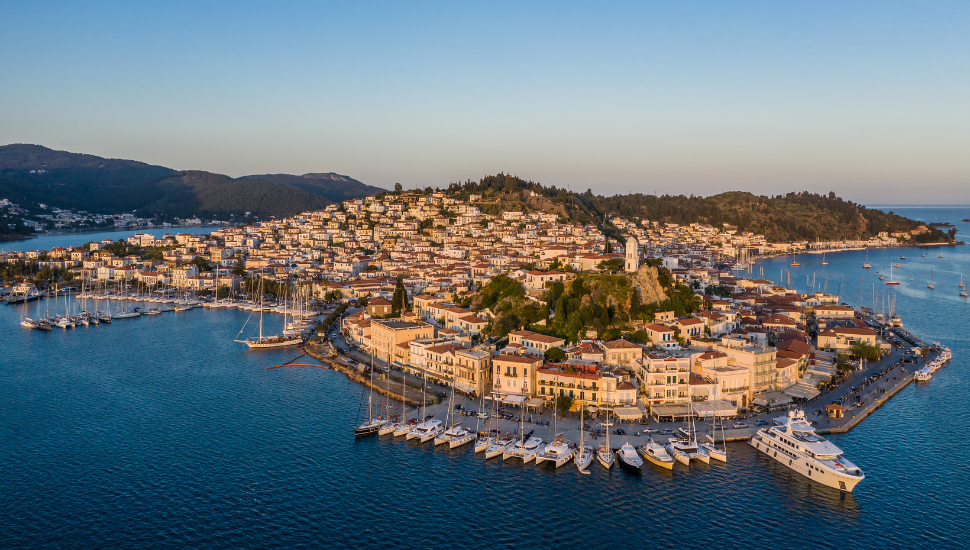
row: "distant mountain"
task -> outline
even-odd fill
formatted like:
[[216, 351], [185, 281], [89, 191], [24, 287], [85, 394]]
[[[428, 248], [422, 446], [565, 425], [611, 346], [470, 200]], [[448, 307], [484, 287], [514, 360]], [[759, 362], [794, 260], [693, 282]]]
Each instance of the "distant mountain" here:
[[13, 144], [0, 147], [0, 197], [22, 204], [45, 203], [55, 206], [101, 213], [135, 212], [143, 216], [186, 218], [193, 216], [216, 217], [243, 216], [245, 212], [262, 217], [274, 216], [281, 217], [308, 210], [321, 209], [334, 202], [366, 196], [386, 190], [364, 184], [350, 177], [330, 174], [248, 176], [238, 179], [203, 171], [181, 171], [131, 160], [101, 158], [93, 155], [56, 151], [39, 145]]
[[379, 193], [386, 192], [386, 189], [368, 185], [349, 177], [330, 172], [332, 173], [310, 173], [302, 175], [276, 174], [253, 175], [236, 178], [240, 180], [257, 180], [295, 187], [314, 194], [322, 196], [335, 203]]

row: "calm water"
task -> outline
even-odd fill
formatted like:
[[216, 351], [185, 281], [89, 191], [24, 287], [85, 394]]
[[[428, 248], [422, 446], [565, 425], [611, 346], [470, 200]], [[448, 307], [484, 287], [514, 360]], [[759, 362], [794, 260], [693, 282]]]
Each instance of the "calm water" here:
[[41, 235], [36, 238], [16, 241], [10, 241], [0, 242], [0, 252], [35, 250], [48, 250], [55, 247], [68, 247], [82, 245], [90, 241], [99, 241], [103, 239], [110, 239], [115, 241], [136, 234], [150, 234], [156, 237], [160, 237], [166, 234], [186, 233], [193, 234], [206, 234], [224, 226], [194, 226], [190, 227], [148, 228], [135, 230], [127, 229], [104, 231], [79, 232], [48, 234]]
[[[50, 333], [22, 330], [18, 324], [22, 305], [0, 308], [0, 548], [72, 547], [265, 548], [480, 548], [557, 546], [611, 548], [675, 547], [682, 548], [861, 548], [966, 547], [969, 483], [962, 458], [966, 432], [970, 305], [956, 296], [956, 272], [970, 269], [970, 249], [927, 250], [906, 249], [898, 307], [909, 329], [931, 340], [941, 340], [952, 347], [956, 358], [926, 385], [909, 386], [851, 433], [831, 438], [866, 471], [867, 479], [849, 496], [814, 485], [740, 443], [730, 445], [730, 465], [695, 466], [666, 473], [647, 467], [641, 479], [591, 466], [592, 475], [582, 477], [571, 464], [555, 471], [480, 459], [467, 448], [452, 451], [378, 438], [356, 441], [348, 433], [356, 416], [361, 389], [336, 372], [317, 369], [265, 369], [295, 357], [296, 351], [250, 352], [232, 341], [250, 314], [235, 310], [193, 310]], [[864, 252], [833, 254], [823, 272], [820, 257], [804, 256], [793, 279], [804, 291], [805, 273], [827, 278], [830, 291], [843, 275], [843, 296], [851, 303], [860, 285], [870, 289], [875, 270], [863, 274]], [[873, 251], [869, 262], [885, 266], [899, 251]], [[769, 277], [788, 264], [783, 258], [764, 263]], [[933, 265], [938, 290], [927, 293], [924, 281]]]

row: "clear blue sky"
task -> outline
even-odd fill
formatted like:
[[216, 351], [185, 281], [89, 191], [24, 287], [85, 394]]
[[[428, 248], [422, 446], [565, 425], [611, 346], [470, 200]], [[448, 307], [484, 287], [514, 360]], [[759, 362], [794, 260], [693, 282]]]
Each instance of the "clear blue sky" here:
[[608, 194], [633, 191], [708, 194], [737, 189], [769, 194], [795, 190], [830, 191], [864, 203], [966, 203], [970, 182], [970, 2], [789, 2], [543, 3], [367, 2], [321, 3], [178, 2], [54, 3], [0, 0], [0, 143], [37, 143], [54, 148], [238, 176], [255, 173], [337, 171], [376, 185], [433, 186], [504, 171], [548, 184]]

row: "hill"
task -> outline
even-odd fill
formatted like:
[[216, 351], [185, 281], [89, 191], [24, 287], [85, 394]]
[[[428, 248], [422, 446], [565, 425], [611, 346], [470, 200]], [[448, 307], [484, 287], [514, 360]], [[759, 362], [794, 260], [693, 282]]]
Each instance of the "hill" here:
[[249, 175], [238, 178], [236, 180], [256, 180], [294, 187], [325, 198], [335, 203], [385, 192], [385, 189], [365, 184], [348, 176], [341, 175], [332, 173], [310, 173], [301, 175], [279, 174]]
[[[679, 195], [654, 195], [634, 194], [606, 196], [594, 195], [591, 190], [580, 193], [521, 179], [516, 176], [500, 173], [477, 181], [469, 181], [450, 184], [448, 191], [466, 199], [471, 194], [482, 194], [481, 204], [483, 212], [492, 213], [514, 210], [551, 212], [569, 220], [597, 224], [611, 237], [620, 238], [619, 232], [609, 221], [612, 217], [637, 218], [669, 224], [704, 223], [719, 227], [726, 224], [739, 230], [762, 234], [771, 242], [788, 242], [800, 240], [817, 240], [866, 239], [884, 231], [908, 231], [922, 224], [916, 220], [870, 208], [838, 197], [832, 192], [824, 195], [805, 192], [791, 192], [784, 195], [760, 196], [745, 192], [729, 192], [707, 197]], [[947, 235], [933, 227], [930, 232], [918, 238], [920, 242], [947, 242]]]
[[93, 155], [57, 151], [38, 145], [14, 144], [0, 147], [0, 196], [22, 205], [45, 203], [60, 207], [108, 214], [131, 212], [160, 218], [201, 216], [227, 218], [231, 215], [242, 216], [248, 211], [256, 217], [285, 216], [303, 211], [323, 208], [333, 202], [362, 197], [386, 190], [364, 184], [352, 178], [335, 174], [307, 174], [303, 176], [275, 175], [265, 179], [255, 176], [234, 179], [224, 175], [201, 171], [181, 171], [131, 160], [103, 158]]

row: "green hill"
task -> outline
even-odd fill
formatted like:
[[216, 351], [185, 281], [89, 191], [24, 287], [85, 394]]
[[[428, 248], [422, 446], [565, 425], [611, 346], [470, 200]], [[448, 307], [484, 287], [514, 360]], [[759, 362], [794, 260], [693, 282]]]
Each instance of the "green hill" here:
[[308, 210], [321, 209], [334, 202], [367, 196], [383, 190], [337, 174], [308, 174], [304, 176], [275, 175], [266, 177], [250, 176], [238, 179], [203, 171], [180, 171], [130, 160], [116, 159], [53, 150], [39, 145], [15, 144], [0, 147], [0, 197], [25, 206], [42, 202], [59, 207], [102, 213], [136, 212], [143, 216], [186, 218], [193, 216], [216, 217], [243, 216], [245, 212], [262, 217], [274, 216], [281, 217]]
[[[631, 219], [639, 218], [669, 224], [705, 223], [718, 227], [728, 224], [736, 229], [765, 235], [769, 242], [787, 242], [799, 240], [817, 240], [866, 239], [884, 231], [908, 231], [919, 226], [920, 222], [844, 200], [831, 192], [826, 195], [802, 192], [771, 196], [760, 196], [745, 192], [729, 192], [707, 197], [679, 195], [654, 195], [634, 194], [606, 196], [594, 195], [591, 190], [578, 193], [500, 173], [475, 182], [470, 180], [451, 184], [448, 191], [462, 197], [480, 193], [483, 212], [492, 213], [513, 210], [553, 212], [567, 219], [599, 225], [610, 237], [619, 238], [619, 233], [609, 220], [616, 216]], [[947, 242], [948, 235], [932, 227], [929, 233], [918, 238], [922, 242]]]

